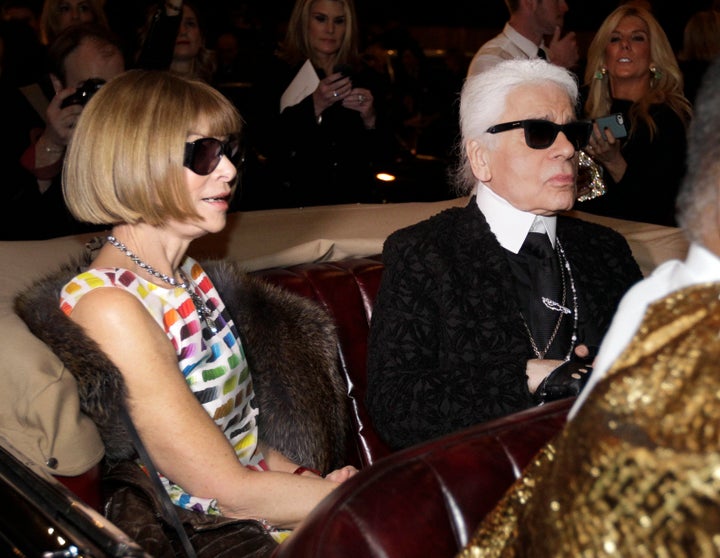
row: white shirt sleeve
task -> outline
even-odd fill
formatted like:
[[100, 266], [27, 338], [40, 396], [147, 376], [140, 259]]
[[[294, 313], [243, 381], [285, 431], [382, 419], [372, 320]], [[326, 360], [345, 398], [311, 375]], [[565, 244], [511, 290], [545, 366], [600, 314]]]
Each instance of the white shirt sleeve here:
[[685, 261], [673, 260], [667, 261], [657, 267], [651, 275], [633, 286], [625, 295], [620, 303], [609, 328], [602, 342], [589, 380], [571, 409], [568, 418], [572, 419], [585, 401], [596, 384], [603, 379], [609, 369], [631, 341], [641, 323], [649, 304], [666, 296], [675, 290], [698, 283], [720, 280], [720, 258], [699, 245], [691, 244]]

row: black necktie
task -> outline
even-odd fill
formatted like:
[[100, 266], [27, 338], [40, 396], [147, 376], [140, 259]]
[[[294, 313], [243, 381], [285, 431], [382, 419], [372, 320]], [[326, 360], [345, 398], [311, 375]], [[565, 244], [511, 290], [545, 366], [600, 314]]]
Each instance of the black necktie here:
[[540, 58], [544, 60], [547, 60], [547, 57], [545, 51], [541, 48], [539, 48], [537, 52], [538, 59], [539, 58]]
[[[524, 317], [538, 350], [543, 354], [554, 335], [561, 313], [548, 307], [548, 303], [552, 301], [558, 304], [563, 304], [561, 271], [557, 257], [547, 234], [543, 233], [529, 232], [518, 254], [525, 257], [528, 267], [530, 286], [529, 292], [530, 296], [528, 311], [528, 315]], [[551, 347], [557, 346], [553, 340]]]

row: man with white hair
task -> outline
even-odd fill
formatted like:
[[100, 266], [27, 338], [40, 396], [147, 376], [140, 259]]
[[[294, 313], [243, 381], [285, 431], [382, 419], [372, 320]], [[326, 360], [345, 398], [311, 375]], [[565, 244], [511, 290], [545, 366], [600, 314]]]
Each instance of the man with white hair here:
[[[544, 400], [535, 393], [546, 377], [556, 379], [599, 344], [622, 296], [642, 275], [623, 236], [608, 228], [557, 214], [574, 206], [579, 151], [587, 142], [592, 124], [576, 120], [577, 83], [567, 70], [540, 60], [504, 61], [486, 72], [467, 78], [461, 94], [460, 111], [462, 160], [457, 171], [459, 195], [474, 193], [466, 207], [449, 209], [427, 220], [393, 233], [386, 241], [383, 252], [384, 272], [373, 313], [368, 349], [368, 408], [376, 428], [391, 448], [401, 448], [481, 422], [526, 409]], [[587, 367], [573, 371], [587, 375]]]
[[458, 558], [524, 555], [530, 549], [536, 558], [567, 556], [717, 556], [717, 535], [720, 530], [720, 478], [719, 394], [720, 318], [720, 58], [709, 67], [699, 93], [688, 135], [687, 172], [678, 201], [678, 218], [691, 243], [686, 259], [668, 261], [626, 293], [602, 344], [592, 377], [595, 387], [588, 385], [572, 410], [573, 418], [533, 459], [494, 510], [485, 517]]

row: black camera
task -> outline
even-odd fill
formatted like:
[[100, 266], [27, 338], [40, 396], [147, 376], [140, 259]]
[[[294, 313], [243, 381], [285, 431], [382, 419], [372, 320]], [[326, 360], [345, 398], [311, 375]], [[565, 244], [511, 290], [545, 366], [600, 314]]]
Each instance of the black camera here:
[[71, 105], [79, 105], [84, 106], [90, 99], [106, 82], [105, 80], [98, 78], [91, 78], [82, 83], [82, 84], [74, 93], [64, 99], [61, 104], [61, 109]]

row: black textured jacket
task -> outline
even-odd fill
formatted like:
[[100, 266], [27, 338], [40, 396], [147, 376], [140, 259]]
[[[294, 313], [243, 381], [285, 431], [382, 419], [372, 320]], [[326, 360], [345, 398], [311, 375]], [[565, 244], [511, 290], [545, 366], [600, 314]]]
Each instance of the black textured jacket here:
[[[535, 357], [520, 316], [515, 284], [507, 257], [473, 198], [466, 207], [449, 209], [427, 220], [393, 233], [384, 244], [383, 258], [385, 269], [373, 313], [368, 352], [368, 408], [377, 431], [394, 448], [400, 448], [531, 407], [534, 403], [527, 386], [526, 361]], [[579, 343], [598, 346], [621, 299], [629, 287], [643, 277], [625, 239], [612, 229], [569, 217], [558, 217], [557, 233], [571, 267], [578, 294], [579, 318]]]

